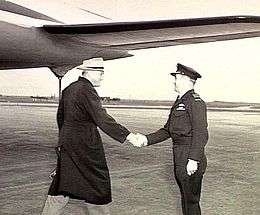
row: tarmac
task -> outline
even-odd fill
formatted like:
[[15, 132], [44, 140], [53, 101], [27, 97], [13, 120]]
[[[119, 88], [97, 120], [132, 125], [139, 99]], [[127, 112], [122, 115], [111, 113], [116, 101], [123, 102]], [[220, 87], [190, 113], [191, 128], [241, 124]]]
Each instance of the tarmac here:
[[[201, 200], [202, 214], [207, 215], [260, 215], [260, 209], [260, 141], [260, 113], [244, 112], [208, 111], [208, 117], [210, 138], [206, 148], [206, 152], [208, 159], [208, 167], [204, 177]], [[40, 214], [51, 180], [49, 176], [50, 171], [56, 167], [56, 156], [53, 148], [57, 144], [56, 108], [50, 107], [42, 107], [0, 106], [0, 155], [1, 159], [0, 168], [0, 215], [14, 214], [18, 215], [22, 214], [33, 215]], [[173, 174], [172, 151], [172, 144], [170, 140], [152, 146], [139, 149], [127, 144], [121, 144], [102, 133], [103, 140], [112, 180], [112, 187], [113, 201], [110, 205], [111, 215], [181, 215], [179, 193]], [[163, 126], [168, 116], [169, 110], [144, 110], [108, 109], [108, 112], [124, 125], [132, 131], [146, 134], [156, 130]], [[66, 208], [65, 215], [79, 215], [84, 214], [84, 202], [72, 199]]]

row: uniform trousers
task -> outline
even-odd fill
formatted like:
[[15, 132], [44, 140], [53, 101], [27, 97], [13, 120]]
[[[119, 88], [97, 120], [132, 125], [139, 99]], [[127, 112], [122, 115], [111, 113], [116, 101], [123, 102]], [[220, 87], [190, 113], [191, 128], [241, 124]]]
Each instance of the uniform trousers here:
[[175, 174], [175, 178], [180, 190], [181, 195], [181, 199], [183, 215], [201, 215], [201, 211], [199, 201], [200, 203], [201, 190], [203, 175], [200, 171], [198, 171], [190, 176], [188, 175], [186, 170], [186, 166], [175, 166], [174, 172]]
[[[69, 201], [69, 197], [65, 197], [62, 195], [54, 196], [48, 195], [42, 212], [41, 215], [58, 215], [62, 214], [65, 208]], [[85, 203], [85, 214], [88, 215], [110, 215], [109, 209], [108, 205], [96, 205], [88, 203]]]

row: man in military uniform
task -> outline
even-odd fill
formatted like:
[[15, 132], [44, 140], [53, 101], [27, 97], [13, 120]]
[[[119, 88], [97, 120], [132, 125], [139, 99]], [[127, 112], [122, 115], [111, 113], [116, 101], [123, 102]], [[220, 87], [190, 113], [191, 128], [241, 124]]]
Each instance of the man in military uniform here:
[[153, 133], [143, 136], [140, 133], [139, 140], [139, 146], [137, 142], [135, 145], [140, 147], [141, 146], [150, 145], [161, 142], [169, 138], [172, 138], [173, 144], [174, 166], [175, 179], [180, 189], [181, 194], [182, 210], [184, 215], [200, 215], [201, 211], [199, 203], [201, 191], [202, 179], [206, 169], [207, 163], [206, 157], [204, 153], [204, 148], [208, 140], [206, 105], [199, 95], [194, 92], [194, 86], [197, 78], [201, 78], [201, 75], [193, 69], [181, 64], [177, 64], [177, 71], [171, 74], [175, 79], [175, 90], [179, 95], [172, 108], [168, 119], [164, 127]]
[[101, 137], [97, 128], [98, 127], [115, 140], [124, 143], [126, 139], [132, 143], [136, 136], [123, 126], [117, 123], [106, 111], [102, 106], [101, 100], [94, 87], [100, 86], [104, 71], [102, 58], [95, 58], [84, 62], [82, 75], [79, 79], [71, 84], [63, 90], [57, 113], [57, 119], [59, 130], [59, 144], [57, 168], [51, 185], [49, 190], [47, 199], [43, 208], [42, 215], [58, 215], [62, 213], [70, 198], [84, 200], [86, 203], [86, 214], [91, 215], [109, 215], [107, 204], [112, 201], [111, 192], [111, 183], [102, 142]]

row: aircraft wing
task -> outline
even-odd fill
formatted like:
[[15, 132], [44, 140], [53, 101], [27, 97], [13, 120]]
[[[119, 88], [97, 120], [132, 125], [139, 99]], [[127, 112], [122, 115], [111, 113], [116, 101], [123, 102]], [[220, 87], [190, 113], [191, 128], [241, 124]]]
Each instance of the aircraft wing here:
[[224, 16], [222, 17], [213, 17], [189, 19], [169, 20], [130, 22], [88, 24], [74, 25], [45, 25], [41, 28], [50, 34], [61, 35], [69, 35], [80, 36], [88, 44], [96, 45], [100, 47], [127, 50], [132, 50], [152, 48], [170, 46], [220, 41], [247, 38], [256, 37], [260, 37], [260, 16]]
[[13, 21], [18, 21], [14, 23], [8, 20], [0, 21], [1, 34], [0, 35], [0, 69], [34, 68], [37, 67], [49, 67], [58, 76], [62, 76], [69, 70], [81, 64], [85, 60], [95, 57], [101, 57], [105, 60], [108, 60], [132, 56], [128, 51], [133, 50], [200, 43], [229, 40], [256, 37], [260, 37], [260, 16], [230, 16], [187, 19], [165, 20], [133, 22], [105, 22], [93, 24], [63, 24], [59, 21], [43, 14], [33, 13], [29, 10], [18, 7], [19, 16], [11, 12], [10, 5], [4, 9], [1, 15], [7, 19], [14, 16]]

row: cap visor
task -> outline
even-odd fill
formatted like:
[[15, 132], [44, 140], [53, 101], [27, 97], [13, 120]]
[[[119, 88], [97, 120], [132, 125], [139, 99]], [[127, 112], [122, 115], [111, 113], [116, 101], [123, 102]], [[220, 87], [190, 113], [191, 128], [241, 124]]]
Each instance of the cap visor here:
[[170, 73], [170, 75], [175, 76], [177, 76], [175, 75], [180, 73], [173, 72], [175, 73]]

